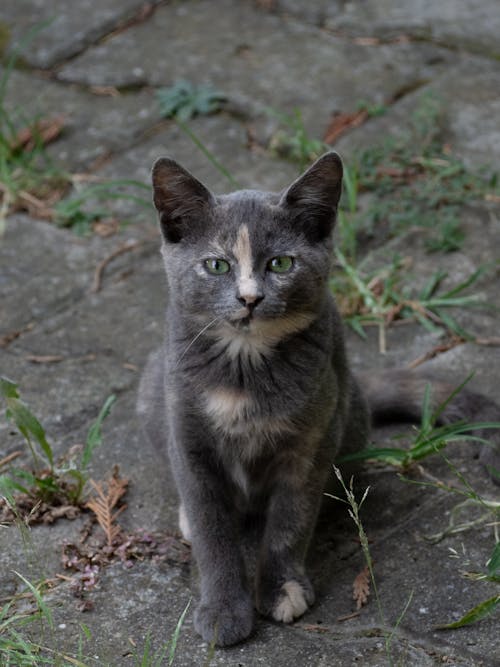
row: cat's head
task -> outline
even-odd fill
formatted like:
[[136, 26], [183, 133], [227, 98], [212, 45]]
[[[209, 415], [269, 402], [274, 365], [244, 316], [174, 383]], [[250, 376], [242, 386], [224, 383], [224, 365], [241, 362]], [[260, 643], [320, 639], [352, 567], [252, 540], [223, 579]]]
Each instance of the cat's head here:
[[164, 244], [162, 249], [171, 299], [183, 314], [201, 324], [216, 320], [213, 326], [248, 333], [267, 330], [298, 327], [313, 319], [326, 293], [331, 260], [331, 238], [341, 191], [342, 163], [337, 153], [329, 152], [322, 156], [301, 176], [280, 194], [245, 190], [217, 197], [176, 162], [168, 158], [159, 158], [153, 168], [154, 203], [158, 211]]

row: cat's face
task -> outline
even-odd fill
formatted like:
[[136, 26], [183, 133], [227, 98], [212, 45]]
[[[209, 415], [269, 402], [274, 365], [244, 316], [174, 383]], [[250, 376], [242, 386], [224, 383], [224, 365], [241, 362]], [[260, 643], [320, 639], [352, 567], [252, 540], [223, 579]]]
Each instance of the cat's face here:
[[269, 337], [303, 328], [314, 318], [320, 300], [324, 298], [331, 260], [331, 236], [340, 190], [342, 172], [340, 160], [336, 154], [328, 153], [281, 195], [251, 191], [241, 191], [228, 195], [216, 197], [172, 160], [160, 159], [153, 169], [154, 197], [159, 214], [164, 239], [163, 254], [171, 298], [185, 317], [192, 318], [201, 327], [207, 325], [220, 335], [249, 336], [263, 334]]

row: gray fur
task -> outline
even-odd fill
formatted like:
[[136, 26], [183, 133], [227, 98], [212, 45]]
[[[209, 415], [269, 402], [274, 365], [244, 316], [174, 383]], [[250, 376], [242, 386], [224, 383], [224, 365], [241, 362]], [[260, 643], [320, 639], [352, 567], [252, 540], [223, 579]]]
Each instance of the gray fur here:
[[[188, 531], [200, 576], [201, 601], [195, 612], [195, 627], [205, 640], [228, 646], [244, 639], [252, 632], [254, 610], [286, 623], [301, 615], [314, 600], [314, 593], [304, 569], [304, 560], [333, 458], [341, 448], [358, 449], [367, 442], [370, 416], [361, 392], [348, 367], [340, 319], [328, 286], [332, 249], [332, 234], [341, 187], [342, 165], [336, 153], [327, 153], [281, 195], [246, 190], [217, 197], [172, 160], [163, 157], [153, 167], [154, 201], [159, 213], [163, 239], [162, 251], [169, 289], [165, 345], [149, 359], [139, 392], [139, 410], [150, 438], [162, 451], [167, 448], [181, 503], [181, 525]], [[259, 553], [254, 585], [248, 583], [240, 545], [249, 516], [260, 526]], [[291, 270], [277, 275], [269, 269], [270, 259], [283, 256], [293, 258]], [[221, 275], [211, 275], [204, 266], [207, 258], [228, 261], [231, 270]]]

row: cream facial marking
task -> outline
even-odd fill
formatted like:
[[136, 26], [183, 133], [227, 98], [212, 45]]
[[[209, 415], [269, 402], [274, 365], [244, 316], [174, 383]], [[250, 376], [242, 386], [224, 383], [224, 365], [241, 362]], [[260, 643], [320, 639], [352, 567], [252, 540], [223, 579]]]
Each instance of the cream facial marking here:
[[252, 250], [249, 235], [249, 231], [247, 225], [242, 225], [238, 233], [236, 241], [232, 249], [234, 255], [239, 265], [240, 271], [240, 275], [238, 285], [238, 292], [240, 297], [247, 303], [253, 303], [258, 297], [258, 286], [253, 274]]

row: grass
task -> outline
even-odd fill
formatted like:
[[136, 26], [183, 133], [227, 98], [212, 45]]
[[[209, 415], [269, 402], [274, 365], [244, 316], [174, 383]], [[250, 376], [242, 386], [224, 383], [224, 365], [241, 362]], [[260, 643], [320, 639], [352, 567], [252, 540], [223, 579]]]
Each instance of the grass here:
[[88, 478], [87, 471], [94, 451], [102, 443], [101, 427], [104, 420], [108, 415], [115, 400], [115, 395], [107, 398], [96, 420], [90, 427], [80, 456], [68, 453], [58, 461], [55, 460], [54, 451], [41, 424], [25, 403], [21, 400], [17, 385], [5, 377], [0, 377], [0, 398], [4, 402], [6, 410], [6, 418], [14, 424], [24, 439], [31, 455], [32, 471], [11, 466], [9, 472], [0, 475], [0, 491], [12, 499], [14, 493], [21, 493], [33, 499], [33, 502], [42, 501], [50, 504], [57, 499], [57, 504], [69, 503], [78, 506], [82, 501], [83, 491]]
[[79, 234], [89, 233], [94, 222], [114, 217], [109, 203], [116, 200], [131, 202], [152, 211], [148, 185], [136, 180], [109, 180], [81, 188], [76, 178], [51, 158], [46, 147], [47, 143], [56, 139], [64, 129], [62, 117], [43, 118], [39, 116], [27, 115], [23, 109], [8, 110], [7, 95], [9, 80], [23, 51], [28, 48], [34, 37], [51, 22], [46, 22], [38, 25], [26, 35], [16, 50], [8, 57], [0, 82], [0, 236], [4, 229], [7, 216], [14, 211], [25, 210], [37, 217], [47, 219], [61, 226], [71, 228]]
[[[412, 440], [407, 448], [393, 447], [376, 448], [372, 447], [339, 459], [339, 463], [357, 460], [381, 461], [395, 467], [403, 474], [418, 465], [421, 474], [431, 477], [431, 481], [423, 481], [401, 477], [406, 482], [445, 491], [465, 498], [452, 508], [448, 525], [445, 529], [433, 535], [427, 536], [428, 541], [435, 543], [451, 535], [487, 525], [493, 526], [494, 544], [484, 570], [464, 573], [470, 579], [500, 583], [500, 536], [499, 531], [500, 501], [485, 498], [474, 489], [464, 476], [444, 454], [445, 448], [458, 441], [477, 441], [488, 444], [484, 439], [472, 435], [479, 430], [500, 429], [500, 422], [475, 423], [457, 422], [451, 424], [437, 425], [437, 421], [447, 406], [463, 388], [470, 379], [469, 377], [455, 389], [445, 401], [433, 410], [432, 405], [430, 384], [426, 389], [422, 409], [421, 423], [415, 430]], [[458, 621], [439, 625], [437, 629], [456, 629], [479, 621], [493, 613], [500, 605], [500, 595], [496, 594], [467, 611]], [[460, 484], [454, 485], [442, 482], [425, 473], [420, 463], [433, 454], [439, 454]], [[461, 514], [472, 510], [479, 511], [479, 515], [472, 519], [461, 520]], [[353, 503], [352, 487], [347, 496], [352, 509]], [[359, 515], [351, 509], [350, 514], [355, 521], [359, 522]], [[364, 553], [368, 549], [359, 534]], [[366, 559], [373, 580], [372, 566]], [[377, 597], [375, 584], [374, 589]]]
[[410, 121], [410, 129], [399, 138], [392, 138], [355, 153], [351, 161], [351, 169], [356, 175], [357, 190], [359, 194], [374, 193], [376, 198], [361, 214], [349, 207], [344, 207], [349, 218], [349, 223], [367, 236], [389, 238], [413, 228], [425, 230], [428, 251], [450, 252], [462, 248], [465, 238], [460, 221], [461, 209], [472, 201], [482, 200], [487, 196], [499, 192], [497, 175], [486, 175], [485, 169], [476, 173], [469, 170], [462, 161], [453, 155], [449, 147], [444, 143], [442, 129], [444, 110], [438, 97], [430, 94], [421, 97]]
[[358, 533], [359, 540], [370, 578], [371, 583], [374, 593], [381, 625], [383, 630], [385, 643], [385, 648], [388, 664], [392, 667], [394, 660], [392, 653], [392, 643], [396, 632], [405, 615], [407, 610], [411, 603], [413, 596], [413, 591], [411, 592], [402, 612], [399, 616], [391, 631], [386, 630], [387, 626], [386, 618], [381, 598], [379, 594], [374, 569], [374, 564], [370, 550], [369, 541], [360, 517], [360, 510], [368, 495], [370, 487], [366, 488], [360, 501], [356, 499], [353, 488], [353, 478], [351, 478], [349, 485], [345, 483], [340, 470], [334, 464], [334, 472], [341, 485], [345, 495], [345, 499], [329, 494], [325, 495], [348, 505], [348, 514], [356, 526]]
[[178, 126], [211, 163], [228, 181], [233, 188], [240, 188], [239, 184], [228, 169], [223, 165], [189, 126], [188, 121], [192, 118], [199, 115], [210, 115], [221, 110], [226, 99], [226, 95], [211, 86], [196, 86], [190, 82], [181, 80], [169, 87], [161, 88], [157, 90], [157, 102], [162, 116], [174, 120]]
[[[19, 108], [10, 113], [7, 109], [7, 92], [9, 80], [22, 51], [28, 48], [33, 39], [49, 23], [43, 23], [36, 26], [24, 37], [19, 46], [7, 59], [0, 82], [0, 192], [1, 196], [0, 215], [0, 233], [4, 229], [7, 214], [12, 210], [24, 206], [27, 199], [46, 200], [52, 192], [64, 191], [68, 184], [68, 175], [53, 163], [44, 148], [41, 119], [36, 117], [29, 117]], [[23, 134], [27, 141], [23, 141]]]

